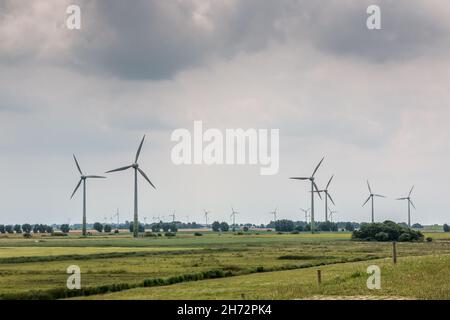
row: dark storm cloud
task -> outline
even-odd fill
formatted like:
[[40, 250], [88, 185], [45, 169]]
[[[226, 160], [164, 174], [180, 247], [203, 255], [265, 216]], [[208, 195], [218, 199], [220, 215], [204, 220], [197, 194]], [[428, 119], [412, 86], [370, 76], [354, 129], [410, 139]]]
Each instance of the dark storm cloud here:
[[[81, 0], [80, 4], [82, 11], [82, 30], [77, 33], [66, 30], [61, 15], [49, 16], [42, 22], [42, 7], [35, 2], [31, 9], [28, 1], [4, 1], [0, 21], [17, 24], [13, 40], [0, 32], [0, 38], [6, 50], [0, 51], [0, 62], [29, 61], [34, 57], [50, 63], [73, 67], [84, 73], [100, 74], [127, 79], [161, 80], [170, 79], [180, 72], [207, 64], [216, 59], [232, 58], [242, 52], [263, 51], [270, 42], [302, 45], [310, 45], [327, 54], [345, 57], [359, 58], [372, 63], [395, 61], [414, 58], [427, 53], [429, 48], [448, 48], [449, 23], [439, 15], [439, 8], [418, 0], [376, 1], [381, 8], [383, 30], [371, 31], [366, 28], [366, 9], [373, 1], [301, 0], [189, 1], [136, 0], [132, 1], [108, 0], [91, 1]], [[57, 12], [64, 10], [66, 4], [59, 2]], [[61, 29], [59, 35], [55, 31], [55, 24]], [[45, 30], [51, 30], [46, 39]], [[32, 28], [38, 22], [40, 27]]]

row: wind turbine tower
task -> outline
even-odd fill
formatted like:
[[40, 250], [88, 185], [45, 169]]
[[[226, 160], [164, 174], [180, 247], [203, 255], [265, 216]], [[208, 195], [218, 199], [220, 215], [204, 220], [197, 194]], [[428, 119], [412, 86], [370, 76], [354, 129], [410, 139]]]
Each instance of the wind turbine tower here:
[[80, 186], [82, 182], [83, 184], [83, 207], [82, 226], [82, 236], [86, 236], [87, 232], [86, 231], [86, 180], [92, 178], [107, 178], [103, 176], [91, 175], [84, 175], [76, 158], [74, 154], [73, 156], [74, 160], [78, 171], [79, 171], [80, 175], [80, 179], [73, 192], [71, 196], [71, 200]]
[[292, 177], [289, 179], [302, 180], [310, 180], [311, 184], [311, 233], [314, 233], [315, 229], [314, 216], [314, 194], [315, 194], [314, 190], [316, 190], [319, 197], [321, 200], [321, 196], [318, 188], [315, 182], [315, 178], [314, 176], [322, 162], [323, 162], [324, 158], [323, 157], [314, 170], [311, 176], [309, 177]]
[[363, 207], [364, 207], [366, 203], [370, 200], [371, 200], [371, 222], [374, 223], [374, 197], [378, 197], [387, 198], [383, 195], [373, 193], [369, 183], [369, 181], [367, 181], [367, 184], [369, 191], [370, 194], [366, 201], [364, 202]]
[[134, 168], [134, 216], [133, 231], [133, 235], [136, 239], [139, 234], [138, 208], [138, 171], [142, 175], [149, 184], [155, 189], [157, 189], [142, 169], [139, 168], [138, 160], [142, 147], [145, 137], [144, 135], [137, 150], [134, 162], [133, 164], [105, 172], [108, 173], [126, 170], [130, 168]]
[[397, 200], [407, 200], [408, 202], [408, 227], [412, 228], [411, 227], [411, 213], [410, 215], [411, 209], [411, 204], [415, 210], [416, 208], [413, 203], [411, 199], [411, 195], [414, 188], [414, 186], [413, 185], [407, 197], [398, 198]]

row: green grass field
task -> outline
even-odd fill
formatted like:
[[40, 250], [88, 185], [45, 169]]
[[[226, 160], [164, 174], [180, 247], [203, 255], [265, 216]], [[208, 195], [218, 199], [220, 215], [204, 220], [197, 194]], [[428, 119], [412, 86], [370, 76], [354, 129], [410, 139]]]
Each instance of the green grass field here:
[[[428, 243], [398, 243], [399, 263], [393, 268], [390, 261], [392, 245], [388, 243], [350, 241], [350, 233], [292, 234], [280, 234], [265, 232], [240, 235], [229, 233], [220, 234], [208, 232], [199, 237], [189, 233], [179, 232], [175, 238], [144, 238], [134, 239], [128, 234], [82, 238], [78, 236], [60, 237], [40, 237], [25, 239], [14, 236], [0, 239], [0, 298], [36, 298], [36, 292], [41, 293], [57, 292], [56, 297], [63, 297], [60, 292], [66, 290], [67, 266], [74, 265], [80, 266], [83, 292], [71, 292], [71, 294], [88, 296], [74, 298], [106, 299], [297, 299], [331, 295], [336, 296], [369, 295], [448, 299], [450, 295], [446, 288], [418, 292], [421, 287], [431, 288], [428, 284], [436, 283], [437, 288], [448, 287], [448, 273], [443, 266], [450, 266], [450, 235], [442, 233], [433, 233], [434, 242]], [[366, 276], [364, 268], [369, 264], [381, 264], [383, 272], [383, 290], [375, 292], [365, 289]], [[315, 273], [318, 266], [324, 271], [324, 281], [320, 289], [315, 282]], [[423, 284], [405, 283], [404, 278], [408, 276]], [[115, 284], [123, 284], [125, 287], [115, 288]], [[108, 292], [101, 295], [97, 292]]]

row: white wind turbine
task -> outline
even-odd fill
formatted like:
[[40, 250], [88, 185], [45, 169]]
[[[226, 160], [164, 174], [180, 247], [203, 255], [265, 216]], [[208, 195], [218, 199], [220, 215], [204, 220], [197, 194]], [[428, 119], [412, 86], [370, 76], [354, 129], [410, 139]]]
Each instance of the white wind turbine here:
[[278, 206], [277, 206], [274, 211], [268, 213], [274, 216], [274, 222], [278, 221], [277, 220], [277, 212]]
[[82, 236], [86, 236], [87, 232], [86, 231], [86, 180], [92, 178], [107, 178], [103, 176], [91, 175], [84, 175], [74, 154], [73, 157], [77, 168], [80, 174], [80, 179], [73, 192], [71, 196], [71, 200], [80, 186], [82, 182], [83, 184], [83, 208], [82, 227]]
[[144, 135], [136, 153], [135, 159], [133, 164], [127, 166], [112, 170], [105, 172], [108, 173], [126, 170], [130, 168], [134, 168], [134, 212], [133, 235], [134, 237], [138, 237], [139, 233], [138, 209], [138, 187], [137, 182], [138, 172], [143, 176], [154, 189], [157, 189], [142, 169], [139, 168], [138, 160], [142, 147], [146, 135]]
[[234, 226], [236, 225], [235, 220], [236, 215], [240, 213], [236, 211], [235, 211], [232, 205], [231, 210], [232, 208], [232, 214], [231, 212], [230, 218], [234, 219], [233, 220], [233, 226]]
[[302, 180], [310, 180], [311, 182], [311, 231], [313, 234], [315, 229], [314, 220], [314, 190], [316, 190], [319, 197], [321, 200], [321, 196], [318, 188], [315, 182], [314, 183], [315, 178], [314, 176], [322, 162], [323, 162], [324, 158], [323, 157], [316, 167], [311, 176], [312, 177], [292, 177], [289, 179]]
[[411, 217], [410, 213], [411, 209], [410, 206], [412, 205], [415, 210], [416, 208], [413, 203], [411, 199], [411, 195], [414, 188], [414, 186], [413, 185], [407, 197], [398, 198], [397, 200], [408, 200], [408, 226], [411, 227]]
[[305, 215], [305, 222], [308, 223], [308, 217], [309, 217], [308, 213], [310, 210], [310, 208], [306, 209], [300, 208], [300, 209]]
[[378, 197], [387, 198], [383, 195], [373, 193], [369, 183], [369, 181], [367, 181], [367, 184], [370, 194], [366, 201], [364, 202], [363, 207], [364, 207], [366, 203], [370, 200], [371, 200], [371, 220], [373, 224], [374, 222], [374, 197]]

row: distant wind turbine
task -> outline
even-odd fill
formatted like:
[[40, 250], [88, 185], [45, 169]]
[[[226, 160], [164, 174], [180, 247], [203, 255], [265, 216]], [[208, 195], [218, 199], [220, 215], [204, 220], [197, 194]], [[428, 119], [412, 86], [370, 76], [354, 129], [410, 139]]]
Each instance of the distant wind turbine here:
[[138, 160], [142, 147], [146, 135], [144, 135], [136, 153], [135, 159], [133, 164], [127, 166], [112, 170], [105, 172], [108, 173], [126, 170], [130, 168], [134, 168], [134, 212], [133, 235], [134, 237], [138, 237], [139, 230], [138, 211], [138, 189], [137, 182], [138, 172], [145, 178], [154, 189], [156, 188], [142, 169], [139, 168]]
[[292, 177], [289, 179], [302, 180], [310, 180], [311, 182], [311, 231], [313, 234], [315, 229], [314, 222], [314, 188], [319, 196], [321, 200], [321, 196], [318, 188], [315, 182], [314, 181], [314, 176], [322, 162], [323, 162], [324, 158], [323, 157], [316, 167], [311, 176], [312, 177]]
[[172, 217], [172, 221], [174, 224], [175, 220], [175, 210], [172, 211], [174, 212], [170, 215], [168, 216], [171, 217]]
[[325, 188], [326, 189], [315, 191], [321, 193], [322, 191], [325, 195], [325, 220], [327, 223], [328, 219], [328, 199], [330, 199], [334, 206], [335, 204], [328, 190], [328, 188], [334, 176], [335, 175], [332, 175], [327, 184]]
[[301, 210], [305, 215], [305, 222], [308, 223], [308, 215], [309, 217], [308, 213], [310, 210], [310, 208], [306, 209], [306, 210], [302, 208], [300, 208]]
[[334, 213], [338, 213], [338, 211], [329, 209], [329, 212], [330, 222], [333, 222], [333, 215]]
[[237, 214], [239, 214], [239, 212], [235, 211], [233, 207], [231, 207], [232, 211], [231, 216], [230, 214], [230, 218], [234, 219], [233, 220], [233, 226], [234, 226], [236, 225], [235, 220], [236, 213]]
[[78, 171], [79, 171], [80, 175], [80, 179], [73, 192], [71, 196], [71, 200], [80, 186], [82, 182], [83, 184], [83, 208], [82, 227], [82, 235], [86, 237], [86, 184], [86, 180], [92, 178], [107, 178], [103, 176], [91, 175], [84, 175], [76, 158], [74, 154], [73, 156], [74, 160]]
[[374, 197], [378, 197], [387, 198], [383, 195], [373, 193], [369, 183], [369, 181], [367, 181], [367, 184], [370, 194], [366, 201], [364, 202], [363, 207], [364, 207], [366, 203], [370, 200], [371, 200], [371, 220], [373, 224], [374, 222]]
[[274, 216], [274, 222], [278, 221], [277, 220], [277, 212], [278, 206], [277, 206], [274, 211], [268, 213]]
[[208, 226], [208, 215], [210, 212], [205, 209], [204, 210], [205, 224], [207, 228]]
[[411, 227], [411, 217], [410, 213], [411, 209], [410, 206], [412, 205], [415, 210], [416, 208], [413, 203], [411, 199], [411, 195], [414, 188], [414, 186], [413, 185], [407, 197], [399, 198], [396, 200], [408, 200], [408, 226]]

